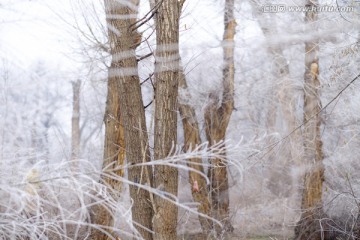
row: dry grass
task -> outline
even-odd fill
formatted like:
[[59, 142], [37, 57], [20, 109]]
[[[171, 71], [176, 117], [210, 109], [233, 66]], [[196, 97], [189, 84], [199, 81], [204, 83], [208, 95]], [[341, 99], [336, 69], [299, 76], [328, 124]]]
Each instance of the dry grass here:
[[226, 236], [220, 237], [214, 238], [216, 237], [208, 237], [201, 233], [197, 233], [195, 234], [184, 234], [178, 237], [178, 240], [223, 240], [238, 240], [242, 239], [247, 240], [276, 240], [293, 239], [290, 237], [286, 238], [282, 237], [272, 236], [260, 236], [246, 237], [240, 236], [237, 234], [230, 234]]

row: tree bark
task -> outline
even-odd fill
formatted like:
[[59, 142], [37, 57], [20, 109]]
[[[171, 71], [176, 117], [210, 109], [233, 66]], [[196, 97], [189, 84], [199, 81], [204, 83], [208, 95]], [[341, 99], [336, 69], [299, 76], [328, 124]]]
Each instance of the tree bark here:
[[[124, 173], [123, 169], [113, 170], [118, 167], [124, 166], [125, 156], [124, 130], [121, 122], [122, 120], [120, 115], [119, 90], [117, 79], [109, 77], [107, 86], [108, 90], [106, 104], [106, 108], [104, 116], [105, 132], [103, 171], [108, 172], [101, 176], [101, 181], [115, 191], [109, 190], [114, 193], [121, 191], [121, 182], [105, 176], [108, 174], [114, 174], [123, 177]], [[99, 204], [94, 206], [92, 210], [92, 223], [97, 225], [102, 228], [108, 226], [113, 228], [113, 216], [114, 212], [103, 205]], [[93, 228], [91, 235], [92, 239], [106, 240], [110, 238], [104, 233]], [[103, 230], [110, 232], [107, 228]], [[115, 198], [119, 197], [118, 195], [113, 197]], [[98, 196], [101, 198], [104, 196]]]
[[[125, 156], [125, 151], [124, 144], [126, 147], [126, 155], [129, 166], [128, 171], [128, 179], [135, 184], [151, 187], [151, 168], [136, 166], [136, 165], [150, 160], [150, 155], [148, 147], [148, 140], [143, 102], [141, 92], [140, 83], [137, 70], [137, 63], [134, 49], [138, 46], [141, 35], [135, 30], [131, 29], [136, 19], [122, 18], [115, 18], [111, 16], [129, 16], [137, 14], [137, 9], [139, 2], [135, 0], [130, 1], [131, 7], [125, 6], [121, 2], [114, 0], [105, 0], [105, 5], [107, 20], [109, 38], [112, 60], [109, 72], [109, 90], [105, 123], [113, 124], [106, 134], [110, 136], [112, 134], [118, 137], [121, 141], [117, 141], [106, 140], [105, 145], [110, 145], [115, 148], [117, 152], [110, 151], [110, 149], [104, 148], [110, 152], [104, 154], [115, 163], [114, 167], [122, 166]], [[137, 232], [135, 236], [148, 240], [152, 240], [152, 219], [153, 213], [150, 195], [149, 191], [134, 185], [130, 185], [130, 196], [133, 202], [132, 209], [132, 219]], [[107, 212], [102, 209], [98, 214], [102, 225], [109, 226], [113, 226], [112, 212]], [[120, 182], [103, 176], [106, 182], [119, 193]], [[104, 234], [97, 232], [92, 239], [108, 239]], [[123, 169], [114, 171], [118, 175], [123, 176]], [[119, 196], [113, 196], [116, 200]], [[104, 164], [105, 167], [110, 164]]]
[[[114, 169], [124, 165], [125, 156], [124, 130], [121, 122], [119, 100], [119, 90], [117, 81], [113, 78], [108, 78], [108, 89], [105, 114], [104, 118], [105, 128], [104, 158], [103, 165], [103, 171], [105, 171], [109, 174], [115, 174], [123, 178], [124, 174], [123, 169], [114, 170]], [[92, 223], [97, 225], [102, 228], [108, 226], [113, 228], [113, 216], [114, 212], [103, 205], [99, 204], [94, 206], [92, 210]], [[101, 176], [101, 181], [110, 188], [116, 190], [112, 193], [121, 191], [121, 182], [108, 177], [106, 177], [106, 173]], [[104, 233], [93, 228], [91, 235], [92, 239], [106, 240], [110, 238]], [[113, 197], [115, 198], [119, 197], [118, 195]], [[101, 199], [104, 196], [100, 196]], [[109, 230], [105, 229], [103, 230], [107, 231]]]
[[[320, 93], [319, 90], [320, 86], [319, 75], [318, 42], [305, 42], [305, 64], [304, 87], [304, 130], [303, 134], [304, 144], [304, 162], [308, 167], [304, 177], [304, 187], [302, 195], [302, 199], [301, 208], [303, 212], [299, 221], [295, 229], [295, 239], [299, 240], [303, 240], [307, 239], [314, 240], [326, 239], [326, 230], [320, 225], [320, 221], [324, 216], [322, 202], [322, 190], [324, 179], [324, 173], [323, 158], [321, 134], [320, 135], [321, 118], [319, 114], [321, 107]], [[317, 11], [307, 11], [305, 17], [305, 22], [309, 24], [313, 23], [317, 21]], [[310, 8], [317, 6], [317, 1], [309, 1], [306, 6]]]
[[[183, 1], [171, 0], [158, 0], [155, 2], [158, 7], [155, 20], [156, 24], [156, 40], [157, 46], [155, 56], [155, 114], [154, 159], [160, 161], [172, 155], [172, 149], [175, 145], [177, 140], [177, 111], [178, 107], [177, 100], [178, 92], [179, 70], [180, 66], [179, 61], [179, 19]], [[156, 196], [155, 199], [156, 206], [155, 215], [153, 219], [154, 239], [162, 240], [177, 239], [177, 216], [178, 210], [176, 205], [165, 199], [160, 196]], [[156, 188], [170, 194], [177, 196], [178, 184], [178, 172], [176, 168], [164, 165], [155, 165], [154, 183]]]
[[[226, 0], [225, 3], [224, 19], [225, 27], [223, 39], [224, 64], [223, 73], [223, 87], [222, 100], [219, 108], [218, 106], [219, 98], [213, 94], [210, 95], [210, 101], [211, 101], [205, 111], [205, 126], [206, 136], [209, 143], [211, 146], [217, 142], [225, 140], [226, 130], [228, 126], [232, 112], [234, 108], [234, 76], [235, 72], [234, 61], [234, 38], [236, 30], [236, 22], [234, 16], [234, 0]], [[226, 156], [226, 151], [223, 151], [223, 157], [220, 159], [210, 159], [211, 166], [208, 172], [211, 183], [211, 188], [212, 210], [213, 217], [223, 223], [223, 228], [220, 228], [217, 224], [215, 227], [217, 234], [224, 232], [233, 232], [233, 227], [230, 221], [229, 196], [229, 186], [227, 169]]]
[[73, 170], [77, 171], [78, 167], [78, 159], [80, 156], [80, 91], [81, 81], [79, 80], [77, 81], [72, 83], [73, 91], [73, 106], [72, 119], [72, 123], [71, 154], [71, 159], [73, 162]]
[[[200, 132], [198, 122], [196, 117], [195, 110], [191, 105], [185, 104], [180, 101], [179, 104], [179, 110], [182, 121], [184, 134], [184, 147], [185, 151], [189, 151], [193, 150], [197, 146], [201, 144]], [[209, 194], [207, 186], [206, 181], [203, 176], [196, 172], [189, 170], [189, 181], [191, 188], [192, 196], [195, 202], [199, 203], [198, 212], [206, 215], [211, 217], [210, 207]], [[199, 172], [204, 173], [204, 168], [202, 165], [202, 158], [193, 158], [188, 160], [187, 164], [189, 168], [199, 171]], [[199, 220], [204, 234], [208, 234], [212, 227], [212, 223], [209, 219], [199, 216]], [[186, 91], [188, 87], [187, 88], [186, 78], [182, 70], [180, 70], [179, 87]]]

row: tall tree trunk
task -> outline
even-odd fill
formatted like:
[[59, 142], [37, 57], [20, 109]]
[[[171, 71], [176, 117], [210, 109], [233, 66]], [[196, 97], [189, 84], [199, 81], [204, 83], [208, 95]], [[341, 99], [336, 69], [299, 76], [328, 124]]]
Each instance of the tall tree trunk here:
[[72, 125], [71, 146], [71, 159], [73, 162], [73, 167], [75, 171], [78, 167], [78, 159], [80, 156], [80, 90], [81, 82], [82, 81], [78, 80], [74, 82], [72, 82], [73, 92], [73, 104], [72, 121]]
[[[234, 61], [234, 39], [236, 27], [236, 22], [234, 16], [234, 0], [226, 0], [225, 3], [224, 19], [225, 27], [223, 39], [224, 64], [223, 75], [223, 86], [222, 101], [219, 108], [218, 106], [219, 98], [214, 95], [210, 95], [210, 101], [211, 101], [205, 111], [205, 129], [207, 139], [210, 145], [214, 144], [217, 142], [225, 140], [226, 130], [228, 126], [232, 112], [234, 108], [234, 76], [235, 72]], [[232, 232], [233, 228], [230, 221], [229, 196], [229, 186], [227, 168], [227, 164], [224, 160], [226, 157], [226, 152], [222, 151], [224, 155], [222, 159], [211, 159], [211, 166], [208, 172], [211, 183], [211, 193], [213, 217], [223, 223], [223, 228], [216, 226], [216, 231], [219, 235], [222, 231], [228, 232]]]
[[[320, 219], [324, 217], [322, 203], [322, 190], [324, 179], [324, 172], [323, 159], [322, 144], [320, 132], [321, 118], [319, 114], [321, 108], [320, 93], [319, 94], [320, 82], [318, 76], [319, 75], [318, 42], [305, 42], [305, 64], [304, 87], [304, 130], [303, 134], [304, 144], [304, 162], [308, 167], [304, 177], [304, 187], [302, 195], [302, 199], [301, 208], [303, 212], [299, 222], [295, 229], [295, 239], [300, 240], [318, 240], [326, 238], [326, 233], [320, 224]], [[317, 11], [307, 11], [305, 17], [305, 22], [309, 25], [317, 21]], [[317, 1], [309, 1], [306, 6], [310, 8], [317, 5]]]
[[[195, 110], [191, 105], [182, 103], [180, 98], [179, 106], [179, 110], [182, 121], [184, 134], [184, 145], [185, 151], [190, 151], [197, 147], [196, 146], [201, 144], [200, 132], [198, 122], [196, 117]], [[191, 188], [192, 196], [195, 202], [199, 203], [198, 212], [206, 215], [211, 216], [210, 209], [209, 193], [207, 186], [206, 181], [203, 176], [196, 172], [189, 170], [189, 181]], [[196, 170], [204, 174], [204, 169], [202, 165], [202, 158], [193, 158], [189, 159], [187, 165], [191, 168]], [[212, 228], [212, 224], [210, 220], [206, 218], [199, 216], [199, 220], [204, 234], [208, 234]], [[188, 87], [187, 86], [185, 75], [182, 70], [180, 70], [179, 87], [186, 91]]]
[[[115, 174], [122, 177], [124, 173], [123, 169], [114, 170], [114, 169], [124, 165], [125, 157], [124, 128], [121, 122], [119, 100], [119, 89], [117, 79], [108, 77], [108, 89], [105, 114], [104, 118], [105, 128], [104, 158], [103, 165], [103, 170], [111, 174]], [[94, 206], [92, 210], [92, 223], [97, 225], [102, 228], [108, 226], [113, 228], [113, 216], [114, 212], [100, 204]], [[121, 189], [121, 182], [115, 180], [106, 176], [106, 173], [101, 176], [102, 181], [109, 187], [116, 190], [112, 192], [119, 192]], [[110, 238], [104, 233], [93, 228], [91, 235], [92, 239], [106, 240]], [[114, 196], [112, 197], [116, 198], [119, 196]], [[103, 230], [107, 231], [109, 230], [105, 229]]]
[[[128, 179], [136, 184], [151, 186], [151, 168], [147, 168], [133, 165], [145, 162], [150, 160], [150, 154], [148, 148], [148, 141], [144, 110], [137, 68], [137, 63], [134, 49], [138, 46], [141, 36], [138, 32], [131, 29], [136, 19], [122, 18], [113, 16], [132, 16], [137, 14], [137, 7], [139, 2], [135, 0], [130, 1], [131, 8], [116, 0], [105, 0], [105, 6], [112, 59], [111, 65], [109, 71], [109, 88], [105, 121], [110, 127], [106, 129], [105, 152], [105, 159], [104, 166], [111, 170], [114, 167], [118, 167], [123, 165], [125, 156], [125, 145], [126, 149], [127, 160], [130, 166], [128, 169]], [[130, 185], [130, 196], [133, 200], [132, 211], [132, 220], [137, 231], [136, 235], [140, 234], [143, 239], [152, 240], [152, 226], [151, 222], [153, 214], [150, 193], [146, 190], [134, 185]], [[112, 213], [104, 209], [100, 209], [97, 213], [101, 224], [107, 226], [113, 226]], [[104, 179], [118, 194], [120, 189], [120, 182], [103, 176]], [[108, 239], [104, 234], [97, 232], [92, 239]], [[123, 170], [116, 170], [115, 174], [123, 177]], [[110, 163], [114, 163], [112, 167], [109, 168]], [[119, 196], [112, 196], [116, 199]], [[113, 134], [115, 138], [110, 138]], [[110, 150], [112, 146], [115, 150]]]
[[[107, 94], [106, 107], [104, 118], [105, 130], [105, 137], [103, 161], [103, 171], [109, 172], [107, 174], [115, 174], [123, 178], [124, 174], [123, 169], [114, 170], [114, 169], [124, 165], [125, 156], [124, 130], [121, 121], [119, 99], [119, 88], [117, 79], [109, 77], [107, 86], [108, 90]], [[113, 216], [114, 212], [104, 206], [105, 205], [100, 204], [94, 206], [92, 210], [92, 223], [97, 225], [102, 228], [108, 226], [113, 228]], [[108, 177], [106, 178], [106, 173], [101, 176], [101, 180], [110, 188], [114, 189], [118, 193], [121, 189], [121, 182], [115, 180]], [[92, 239], [106, 240], [110, 238], [104, 233], [93, 228], [91, 235]], [[112, 197], [116, 198], [119, 196], [114, 196]], [[108, 231], [108, 228], [103, 230]]]
[[[156, 24], [156, 40], [157, 46], [155, 56], [155, 77], [156, 81], [155, 100], [155, 116], [154, 159], [159, 161], [166, 158], [172, 154], [171, 151], [177, 140], [177, 111], [178, 107], [177, 100], [178, 92], [179, 70], [180, 66], [179, 61], [179, 20], [183, 1], [171, 0], [158, 0], [155, 2], [158, 7], [155, 20]], [[155, 196], [156, 207], [155, 214], [153, 221], [153, 226], [155, 234], [153, 239], [162, 240], [177, 239], [177, 216], [178, 210], [176, 205], [165, 199], [160, 196]], [[177, 196], [178, 184], [178, 172], [176, 168], [164, 165], [155, 166], [154, 182], [156, 188], [170, 194]]]
[[[121, 77], [120, 84], [121, 93], [120, 97], [121, 103], [121, 112], [123, 115], [123, 120], [125, 131], [125, 138], [127, 161], [130, 166], [128, 169], [128, 178], [131, 182], [148, 187], [152, 187], [152, 168], [135, 166], [134, 165], [151, 161], [145, 115], [140, 83], [137, 73], [134, 73], [127, 76]], [[138, 232], [140, 233], [143, 239], [149, 240], [153, 239], [152, 230], [153, 208], [154, 204], [152, 195], [145, 189], [130, 185], [130, 196], [133, 200], [132, 213], [132, 219]], [[126, 66], [137, 70], [137, 64], [134, 53], [131, 58], [125, 59], [120, 62], [118, 66]], [[126, 74], [126, 72], [122, 72], [121, 74]]]

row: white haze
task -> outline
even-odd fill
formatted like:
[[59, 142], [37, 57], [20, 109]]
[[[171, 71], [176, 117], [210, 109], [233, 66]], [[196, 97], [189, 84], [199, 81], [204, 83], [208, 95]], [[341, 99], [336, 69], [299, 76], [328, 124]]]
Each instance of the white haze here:
[[[91, 201], [99, 200], [94, 193], [105, 186], [98, 184], [103, 146], [103, 117], [106, 95], [106, 66], [109, 62], [108, 54], [97, 50], [107, 46], [105, 22], [102, 4], [97, 1], [41, 0], [1, 0], [0, 5], [0, 124], [1, 196], [0, 217], [8, 221], [1, 230], [3, 237], [19, 237], [23, 231], [33, 231], [32, 237], [39, 236], [50, 229], [57, 234], [75, 239], [82, 239], [88, 234], [89, 226], [87, 209]], [[269, 13], [266, 17], [271, 19], [269, 38], [263, 34], [252, 5], [247, 1], [236, 1], [237, 30], [235, 48], [235, 107], [227, 134], [230, 168], [232, 219], [238, 236], [254, 235], [292, 237], [293, 227], [299, 217], [301, 178], [307, 167], [302, 165], [289, 165], [282, 156], [286, 155], [291, 147], [287, 135], [294, 129], [287, 129], [280, 114], [277, 118], [275, 129], [267, 129], [267, 115], [273, 103], [274, 86], [280, 86], [274, 71], [276, 59], [268, 52], [269, 47], [281, 47], [290, 70], [290, 82], [295, 91], [293, 98], [296, 107], [297, 127], [302, 124], [304, 57], [304, 41], [320, 39], [320, 70], [322, 106], [331, 101], [360, 71], [358, 14], [342, 16], [337, 13], [320, 13], [318, 23], [319, 31], [308, 29], [303, 23], [303, 13]], [[326, 209], [332, 217], [345, 218], [358, 211], [355, 205], [360, 193], [359, 173], [359, 110], [360, 104], [359, 83], [357, 81], [323, 112], [322, 138], [324, 142], [326, 185], [324, 192]], [[221, 90], [222, 63], [223, 1], [188, 0], [185, 4], [180, 26], [180, 52], [189, 87], [188, 92], [180, 92], [186, 101], [195, 107], [204, 141], [203, 112], [211, 93]], [[81, 110], [81, 123], [83, 127], [81, 164], [82, 170], [74, 176], [69, 170], [72, 96], [71, 81], [82, 79]], [[196, 216], [192, 213], [190, 187], [187, 182], [186, 170], [180, 169], [179, 204], [179, 232], [184, 233], [201, 231]], [[117, 216], [122, 236], [137, 235], [132, 230], [130, 207], [131, 201], [125, 196], [118, 203], [109, 197], [104, 205], [118, 211]], [[152, 73], [154, 59], [150, 57], [139, 63], [139, 76], [143, 81]], [[140, 57], [155, 49], [155, 38], [152, 36], [136, 50]], [[213, 151], [205, 143], [199, 151], [178, 156], [188, 158], [198, 154], [205, 160]], [[148, 80], [142, 87], [145, 105], [153, 99], [153, 86]], [[146, 109], [149, 132], [152, 125], [153, 104]], [[98, 42], [89, 41], [85, 36], [89, 36], [88, 23], [93, 28]], [[148, 2], [141, 0], [140, 16], [144, 16], [149, 9]], [[144, 35], [152, 33], [152, 21], [140, 28]], [[184, 142], [179, 118], [179, 145]], [[23, 211], [34, 217], [34, 222], [23, 216]], [[291, 1], [290, 5], [303, 5], [305, 1]], [[271, 1], [254, 1], [260, 6]], [[354, 195], [348, 194], [350, 185], [354, 190]], [[11, 223], [22, 222], [12, 229]], [[31, 188], [40, 188], [36, 195]], [[276, 142], [274, 149], [267, 147]], [[302, 155], [299, 151], [296, 160]]]

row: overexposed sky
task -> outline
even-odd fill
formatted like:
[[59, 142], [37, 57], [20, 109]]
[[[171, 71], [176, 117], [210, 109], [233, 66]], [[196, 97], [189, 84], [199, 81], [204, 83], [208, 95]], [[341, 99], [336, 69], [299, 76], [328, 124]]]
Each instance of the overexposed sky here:
[[68, 18], [71, 7], [68, 0], [47, 1], [35, 0], [30, 1], [20, 0], [15, 1], [10, 1], [0, 6], [0, 55], [7, 60], [24, 67], [34, 61], [40, 60], [57, 65], [60, 63], [71, 67], [74, 63], [67, 64], [70, 60], [67, 56], [70, 48], [71, 40], [69, 33], [70, 27], [58, 17], [62, 15]]

